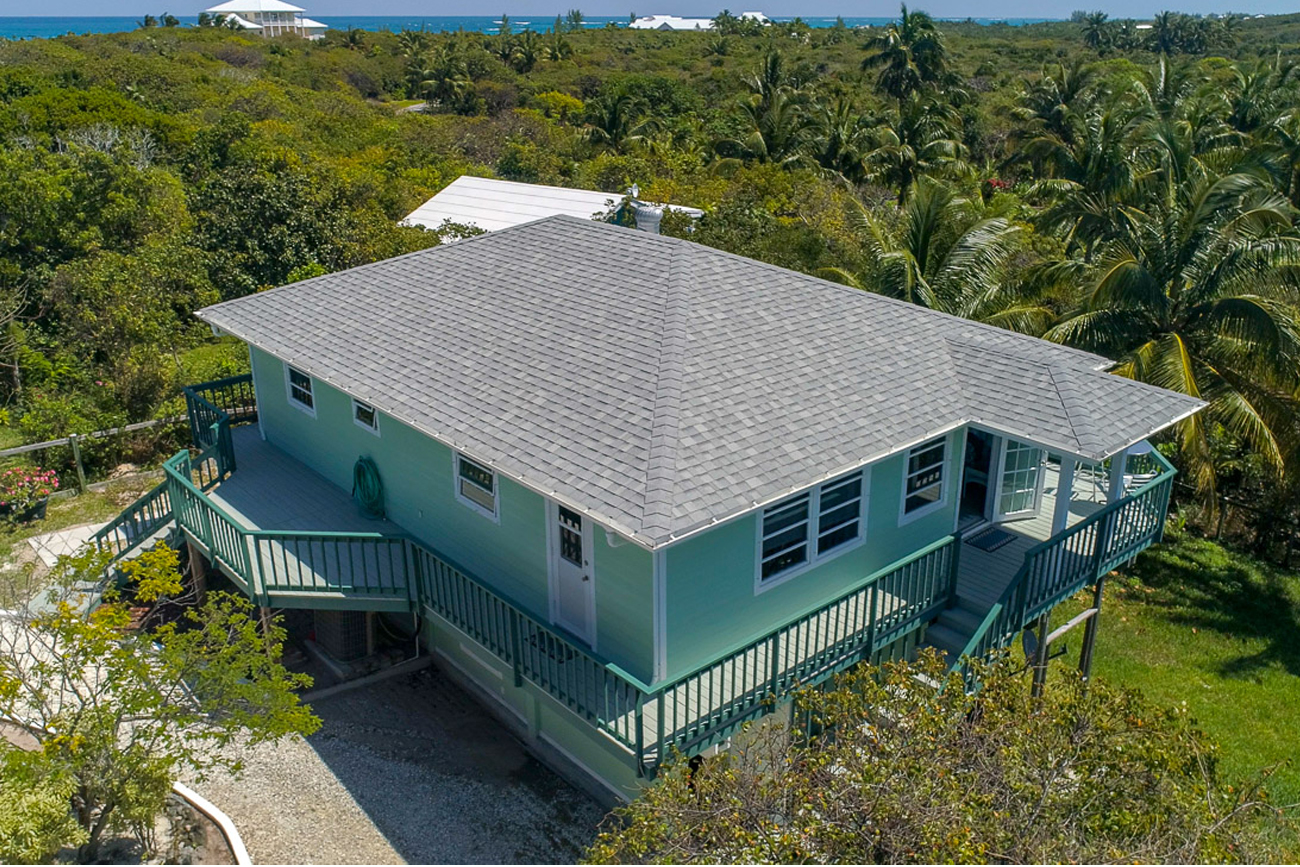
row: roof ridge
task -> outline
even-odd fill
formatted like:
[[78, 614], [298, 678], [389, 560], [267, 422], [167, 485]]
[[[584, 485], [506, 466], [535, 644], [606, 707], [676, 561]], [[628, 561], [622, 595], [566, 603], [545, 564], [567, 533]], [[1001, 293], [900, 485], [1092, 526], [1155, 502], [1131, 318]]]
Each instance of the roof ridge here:
[[675, 481], [681, 405], [684, 387], [685, 356], [688, 342], [689, 283], [693, 275], [691, 258], [694, 251], [688, 247], [676, 247], [670, 258], [655, 384], [655, 398], [652, 413], [650, 449], [646, 472], [646, 482], [641, 531], [656, 535], [669, 533], [672, 528], [672, 494]]
[[1086, 411], [1081, 413], [1076, 410], [1084, 409], [1078, 405], [1078, 401], [1073, 399], [1073, 393], [1068, 398], [1063, 386], [1074, 386], [1074, 372], [1062, 366], [1054, 365], [1045, 365], [1050, 379], [1056, 392], [1056, 396], [1063, 409], [1072, 434], [1081, 447], [1092, 447], [1096, 436]]

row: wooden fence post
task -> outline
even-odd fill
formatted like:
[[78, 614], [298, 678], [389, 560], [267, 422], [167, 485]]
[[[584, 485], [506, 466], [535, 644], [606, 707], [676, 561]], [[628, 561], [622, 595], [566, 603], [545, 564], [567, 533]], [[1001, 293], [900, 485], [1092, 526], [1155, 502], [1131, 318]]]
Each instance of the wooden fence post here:
[[88, 488], [87, 481], [84, 469], [78, 434], [74, 434], [69, 437], [69, 441], [72, 449], [75, 467], [78, 479], [78, 485], [81, 494], [87, 493]]

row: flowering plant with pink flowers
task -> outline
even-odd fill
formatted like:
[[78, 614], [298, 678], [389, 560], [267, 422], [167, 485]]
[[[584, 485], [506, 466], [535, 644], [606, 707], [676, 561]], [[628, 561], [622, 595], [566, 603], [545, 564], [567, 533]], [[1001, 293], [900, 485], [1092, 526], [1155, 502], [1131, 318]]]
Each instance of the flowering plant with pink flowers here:
[[56, 472], [38, 467], [20, 467], [11, 468], [0, 473], [0, 506], [12, 514], [21, 514], [57, 490], [59, 486], [59, 480]]

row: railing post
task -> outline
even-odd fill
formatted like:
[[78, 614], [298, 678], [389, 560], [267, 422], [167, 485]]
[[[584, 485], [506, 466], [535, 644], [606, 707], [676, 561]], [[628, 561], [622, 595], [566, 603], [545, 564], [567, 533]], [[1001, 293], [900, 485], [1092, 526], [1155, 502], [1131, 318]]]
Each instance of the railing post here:
[[511, 648], [511, 659], [513, 671], [514, 684], [516, 688], [522, 687], [523, 681], [521, 664], [522, 646], [519, 624], [519, 613], [511, 608], [509, 617]]
[[770, 654], [769, 666], [770, 670], [769, 687], [771, 693], [775, 696], [779, 697], [778, 682], [780, 675], [780, 666], [779, 662], [780, 650], [780, 632], [778, 631], [772, 635], [769, 652]]
[[634, 723], [636, 730], [635, 745], [638, 776], [646, 776], [644, 741], [643, 710], [644, 695], [638, 688], [634, 717]]
[[1104, 515], [1098, 523], [1096, 532], [1093, 569], [1094, 575], [1094, 582], [1104, 574], [1102, 569], [1106, 556], [1106, 551], [1109, 546], [1116, 511], [1112, 509]]
[[954, 535], [951, 547], [952, 552], [951, 558], [947, 606], [952, 607], [956, 605], [958, 594], [958, 581], [960, 566], [960, 557], [962, 542], [959, 536]]
[[79, 438], [77, 434], [72, 434], [69, 438], [74, 460], [75, 469], [77, 474], [79, 490], [82, 495], [88, 492], [88, 486], [84, 468]]

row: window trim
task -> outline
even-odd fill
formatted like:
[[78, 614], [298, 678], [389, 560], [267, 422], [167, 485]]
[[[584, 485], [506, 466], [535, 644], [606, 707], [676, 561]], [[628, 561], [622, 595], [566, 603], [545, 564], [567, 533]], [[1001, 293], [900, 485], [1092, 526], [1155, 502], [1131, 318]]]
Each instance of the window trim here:
[[[315, 401], [314, 377], [305, 371], [284, 361], [284, 377], [287, 399], [290, 405], [313, 418], [317, 418], [317, 412]], [[294, 385], [291, 378], [294, 372], [308, 379], [309, 385], [309, 391], [312, 401], [311, 405], [301, 402], [294, 394]]]
[[[495, 523], [500, 524], [500, 478], [495, 469], [458, 451], [452, 450], [452, 471], [453, 492], [455, 499], [467, 507]], [[482, 470], [491, 473], [493, 489], [492, 495], [494, 507], [492, 511], [477, 502], [465, 496], [461, 492], [462, 477], [460, 471], [461, 460], [466, 461]], [[470, 484], [474, 484], [471, 480], [465, 479]]]
[[[755, 547], [754, 592], [756, 596], [803, 574], [861, 546], [866, 540], [870, 495], [871, 466], [867, 465], [806, 488], [767, 505], [755, 511]], [[778, 510], [803, 497], [808, 498], [808, 516], [805, 522], [804, 544], [808, 547], [809, 554], [805, 562], [765, 579], [762, 574], [763, 568], [764, 517], [767, 512]], [[858, 531], [856, 535], [821, 555], [816, 552], [818, 541], [823, 534], [818, 528], [822, 495], [825, 489], [834, 487], [856, 475], [860, 475], [861, 485], [857, 511]], [[828, 532], [848, 524], [847, 520]]]
[[[376, 436], [380, 436], [380, 415], [378, 410], [372, 404], [356, 399], [354, 396], [351, 400], [352, 421], [359, 427]], [[372, 413], [374, 421], [374, 425], [368, 425], [361, 421], [357, 416], [357, 410], [359, 406], [364, 407]]]
[[[953, 451], [951, 431], [937, 437], [933, 437], [906, 450], [903, 454], [898, 527], [944, 509], [948, 502], [952, 472], [951, 464]], [[914, 454], [934, 448], [936, 443], [942, 443], [945, 455], [939, 465], [941, 469], [941, 477], [938, 483], [940, 489], [939, 498], [933, 502], [919, 507], [911, 512], [907, 511], [908, 485], [910, 463]]]

